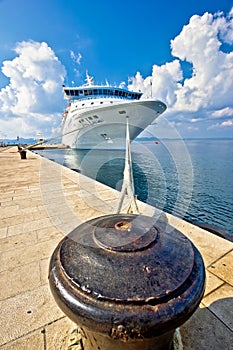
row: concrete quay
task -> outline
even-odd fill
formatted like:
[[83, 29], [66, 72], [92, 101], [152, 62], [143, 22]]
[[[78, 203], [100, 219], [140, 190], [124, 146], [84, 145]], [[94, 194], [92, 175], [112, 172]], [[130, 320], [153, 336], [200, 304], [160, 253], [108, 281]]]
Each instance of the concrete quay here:
[[[119, 193], [110, 188], [27, 150], [27, 160], [21, 160], [16, 146], [5, 150], [0, 149], [0, 255], [0, 350], [67, 350], [72, 330], [76, 327], [58, 308], [50, 292], [47, 278], [49, 261], [53, 251], [60, 240], [74, 228], [82, 222], [100, 215], [109, 214], [115, 211]], [[212, 234], [202, 229], [165, 213], [168, 222], [182, 232], [194, 243], [201, 253], [205, 262], [207, 278], [205, 295], [197, 311], [180, 329], [184, 350], [223, 350], [232, 349], [233, 339], [233, 243]], [[140, 209], [143, 214], [152, 216], [158, 214], [158, 210], [145, 204], [139, 202]], [[75, 346], [68, 349], [78, 350]]]

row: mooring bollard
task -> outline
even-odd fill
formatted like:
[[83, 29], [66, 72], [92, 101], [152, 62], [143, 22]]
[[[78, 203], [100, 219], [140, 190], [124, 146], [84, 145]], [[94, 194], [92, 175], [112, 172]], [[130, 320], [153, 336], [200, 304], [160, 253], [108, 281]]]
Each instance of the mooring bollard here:
[[183, 324], [193, 313], [197, 308], [203, 296], [205, 281], [205, 272], [202, 257], [196, 248], [182, 233], [175, 229], [169, 230], [162, 219], [157, 220], [155, 225], [152, 218], [141, 215], [116, 214], [99, 217], [82, 224], [74, 230], [59, 243], [52, 256], [49, 269], [49, 279], [51, 291], [58, 305], [68, 317], [78, 325], [81, 331], [84, 349], [109, 350], [123, 349], [128, 350], [169, 350], [173, 348], [173, 338], [175, 329]]
[[21, 159], [26, 159], [26, 150], [25, 150], [20, 146], [18, 144], [18, 151], [20, 154]]

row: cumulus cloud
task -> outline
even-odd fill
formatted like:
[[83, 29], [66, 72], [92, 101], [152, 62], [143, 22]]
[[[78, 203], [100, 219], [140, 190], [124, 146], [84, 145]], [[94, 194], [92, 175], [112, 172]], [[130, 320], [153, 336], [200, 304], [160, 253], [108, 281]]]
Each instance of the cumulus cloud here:
[[215, 123], [217, 124], [212, 125], [208, 128], [209, 130], [214, 129], [220, 129], [230, 127], [232, 128], [233, 126], [233, 120], [227, 120], [219, 123]]
[[17, 44], [14, 50], [17, 55], [12, 61], [3, 61], [2, 72], [9, 80], [9, 84], [0, 90], [0, 130], [4, 130], [8, 137], [15, 137], [15, 132], [21, 136], [25, 137], [35, 135], [37, 130], [41, 130], [48, 135], [61, 124], [61, 111], [63, 104], [62, 86], [66, 73], [65, 69], [52, 50], [45, 42], [24, 41]]
[[[233, 103], [232, 95], [233, 87], [233, 9], [226, 16], [221, 12], [214, 14], [206, 13], [201, 16], [195, 15], [191, 17], [189, 23], [183, 27], [181, 31], [171, 42], [171, 53], [174, 59], [162, 65], [153, 64], [151, 75], [144, 78], [139, 71], [131, 78], [128, 86], [130, 90], [141, 90], [145, 98], [155, 98], [160, 99], [166, 103], [168, 108], [165, 113], [169, 121], [179, 129], [186, 125], [186, 132], [197, 131], [199, 122], [203, 122], [208, 130], [232, 129]], [[65, 105], [62, 93], [62, 85], [67, 72], [51, 48], [44, 42], [24, 41], [17, 44], [14, 50], [16, 54], [15, 59], [3, 61], [2, 72], [9, 80], [9, 84], [0, 90], [0, 129], [9, 137], [16, 137], [15, 133], [25, 137], [34, 135], [39, 130], [43, 131], [44, 136], [48, 136], [61, 125], [61, 114]], [[82, 54], [70, 50], [70, 56], [74, 64], [81, 64]], [[81, 76], [76, 66], [74, 70], [76, 76]], [[187, 63], [191, 70], [186, 70]]]
[[[170, 119], [191, 122], [195, 122], [199, 120], [217, 118], [228, 118], [233, 115], [233, 101], [232, 97], [233, 85], [233, 54], [232, 50], [233, 40], [233, 9], [226, 17], [222, 12], [214, 14], [206, 13], [201, 16], [195, 15], [191, 17], [189, 23], [185, 25], [179, 35], [171, 41], [171, 52], [174, 57], [173, 61], [160, 66], [154, 65], [152, 71], [152, 75], [145, 78], [138, 72], [135, 77], [131, 78], [129, 85], [130, 89], [139, 89], [144, 93], [144, 97], [155, 97], [164, 101], [168, 107], [166, 114]], [[188, 62], [192, 69], [192, 74], [188, 76], [182, 68], [184, 62]], [[227, 44], [228, 50], [222, 47]]]

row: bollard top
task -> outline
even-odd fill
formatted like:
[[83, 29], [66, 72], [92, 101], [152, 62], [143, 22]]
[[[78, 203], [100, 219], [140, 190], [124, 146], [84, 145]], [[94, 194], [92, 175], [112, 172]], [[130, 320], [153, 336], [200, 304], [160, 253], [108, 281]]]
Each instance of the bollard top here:
[[172, 297], [185, 282], [192, 272], [194, 261], [194, 251], [191, 243], [185, 236], [175, 229], [168, 233], [163, 228], [161, 222], [157, 221], [155, 225], [152, 218], [141, 215], [131, 215], [118, 214], [99, 217], [79, 226], [64, 239], [60, 246], [60, 266], [65, 272], [70, 282], [79, 290], [94, 298], [111, 301], [130, 302], [156, 301], [162, 302]]
[[111, 337], [115, 339], [138, 339], [156, 337], [178, 327], [186, 321], [197, 308], [204, 293], [205, 279], [204, 263], [200, 254], [196, 248], [182, 233], [168, 225], [163, 218], [152, 218], [141, 215], [116, 214], [99, 217], [84, 223], [75, 229], [58, 244], [51, 258], [49, 270], [49, 280], [52, 293], [57, 303], [67, 316], [79, 325]]

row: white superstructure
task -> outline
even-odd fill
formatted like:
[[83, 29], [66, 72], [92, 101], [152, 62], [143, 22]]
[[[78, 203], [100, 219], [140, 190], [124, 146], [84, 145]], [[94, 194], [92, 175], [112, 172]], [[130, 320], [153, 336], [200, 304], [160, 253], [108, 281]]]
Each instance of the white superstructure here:
[[129, 91], [121, 88], [109, 86], [94, 85], [92, 77], [87, 75], [87, 84], [79, 87], [63, 87], [64, 96], [69, 102], [63, 115], [62, 120], [62, 135], [63, 133], [62, 143], [71, 147], [81, 149], [104, 148], [125, 148], [125, 140], [126, 116], [128, 117], [130, 133], [130, 140], [133, 140], [162, 113], [166, 110], [166, 106], [163, 102], [152, 99], [141, 99], [142, 93]]

